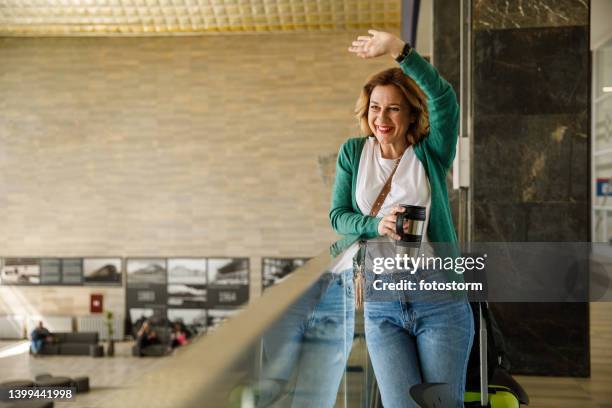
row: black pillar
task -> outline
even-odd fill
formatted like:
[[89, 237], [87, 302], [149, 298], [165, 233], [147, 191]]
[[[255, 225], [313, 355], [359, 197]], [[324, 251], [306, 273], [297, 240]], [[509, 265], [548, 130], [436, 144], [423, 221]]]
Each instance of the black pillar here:
[[[472, 176], [473, 240], [482, 242], [505, 241], [590, 241], [590, 165], [589, 142], [590, 89], [589, 2], [578, 0], [548, 0], [530, 1], [472, 0], [473, 30], [472, 92], [473, 104], [473, 172]], [[589, 304], [503, 304], [493, 305], [507, 340], [509, 355], [515, 373], [546, 375], [589, 376]]]

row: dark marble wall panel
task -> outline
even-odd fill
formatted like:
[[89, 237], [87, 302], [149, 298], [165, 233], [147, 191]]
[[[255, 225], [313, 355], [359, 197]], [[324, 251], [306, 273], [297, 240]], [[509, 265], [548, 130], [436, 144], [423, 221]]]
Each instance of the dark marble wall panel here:
[[[500, 325], [506, 344], [506, 348], [511, 364], [511, 372], [517, 374], [556, 375], [583, 377], [589, 375], [589, 338], [584, 333], [584, 329], [589, 327], [589, 313], [588, 304], [503, 303], [490, 305]], [[584, 322], [579, 325], [575, 322]]]
[[491, 203], [485, 201], [473, 201], [474, 226], [473, 224], [474, 240], [478, 242], [520, 242], [525, 241], [528, 234], [526, 219], [526, 215], [529, 210], [529, 205], [518, 203], [503, 202]]
[[586, 241], [573, 238], [578, 235], [588, 236], [590, 227], [589, 223], [582, 220], [588, 216], [588, 201], [569, 202], [525, 203], [475, 201], [473, 205], [474, 209], [474, 219], [475, 241], [482, 242], [553, 242]]
[[588, 71], [588, 55], [584, 52], [589, 49], [588, 26], [478, 31], [474, 34], [474, 64], [475, 108], [481, 114], [503, 113], [508, 114], [543, 114], [581, 112], [587, 109], [589, 92]]
[[[480, 241], [588, 241], [590, 232], [589, 134], [589, 51], [588, 2], [577, 0], [506, 1], [496, 0], [474, 0], [474, 53], [473, 70], [474, 130], [473, 191], [474, 239]], [[588, 304], [524, 304], [495, 304], [494, 309], [506, 338], [509, 356], [515, 373], [544, 375], [587, 376], [590, 370]]]
[[559, 241], [563, 242], [578, 241], [588, 241], [588, 237], [590, 233], [589, 212], [589, 200], [572, 202], [549, 202], [536, 205], [533, 205], [529, 214], [529, 222], [527, 232], [527, 241], [536, 242], [542, 242]]
[[[457, 95], [460, 95], [460, 1], [442, 1], [438, 0], [433, 2], [433, 63], [436, 67], [441, 75], [452, 85]], [[452, 168], [447, 179], [447, 185], [449, 193], [449, 199], [453, 218], [457, 228], [459, 219], [459, 190], [452, 190]]]
[[476, 29], [500, 29], [515, 28], [587, 25], [589, 21], [589, 0], [473, 0], [474, 25]]
[[[479, 201], [507, 203], [509, 200], [521, 203], [568, 202], [584, 201], [589, 194], [588, 171], [589, 150], [587, 136], [588, 117], [586, 111], [576, 114], [542, 115], [531, 115], [501, 114], [490, 115], [480, 114], [474, 118], [474, 125], [478, 132], [478, 139], [474, 146], [474, 155], [480, 159], [473, 162], [475, 175], [487, 175], [474, 178], [474, 200]], [[573, 239], [588, 240], [587, 234], [571, 238]], [[495, 160], [484, 159], [488, 156]]]

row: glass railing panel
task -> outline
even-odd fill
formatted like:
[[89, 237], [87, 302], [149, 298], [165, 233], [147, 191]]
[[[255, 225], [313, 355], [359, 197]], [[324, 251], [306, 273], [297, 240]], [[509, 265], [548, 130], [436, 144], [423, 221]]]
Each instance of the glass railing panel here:
[[261, 297], [209, 335], [178, 351], [175, 355], [158, 365], [154, 371], [146, 374], [130, 388], [119, 392], [115, 402], [153, 406], [260, 407], [304, 406], [331, 407], [361, 406], [366, 397], [363, 391], [368, 371], [362, 317], [356, 324], [353, 287], [352, 258], [355, 247], [350, 244], [332, 256], [328, 250], [309, 261], [279, 283], [266, 289]]

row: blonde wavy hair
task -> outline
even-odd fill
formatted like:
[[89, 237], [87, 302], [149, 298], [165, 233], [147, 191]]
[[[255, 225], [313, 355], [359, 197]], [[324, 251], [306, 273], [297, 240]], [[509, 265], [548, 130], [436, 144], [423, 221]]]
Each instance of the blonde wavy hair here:
[[373, 132], [368, 123], [368, 116], [371, 93], [376, 86], [394, 85], [399, 89], [404, 97], [405, 102], [409, 106], [411, 114], [415, 115], [415, 121], [409, 125], [407, 133], [408, 141], [412, 144], [418, 144], [429, 132], [429, 113], [427, 107], [427, 97], [421, 89], [412, 78], [404, 74], [400, 68], [391, 68], [382, 71], [371, 76], [362, 88], [361, 93], [356, 103], [355, 110], [355, 115], [358, 120], [362, 135], [366, 136], [372, 136]]

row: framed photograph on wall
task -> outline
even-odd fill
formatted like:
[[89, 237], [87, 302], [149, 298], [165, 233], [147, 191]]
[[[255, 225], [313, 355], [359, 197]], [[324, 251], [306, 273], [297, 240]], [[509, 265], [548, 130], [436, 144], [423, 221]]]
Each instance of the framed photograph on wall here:
[[208, 308], [211, 309], [242, 306], [248, 302], [249, 294], [249, 278], [250, 270], [248, 258], [208, 258]]
[[211, 286], [224, 286], [249, 285], [249, 262], [248, 258], [208, 258], [208, 280]]
[[81, 285], [83, 282], [83, 258], [61, 258], [61, 266], [62, 284], [67, 285]]
[[206, 258], [170, 258], [168, 261], [168, 306], [174, 308], [185, 308], [190, 309], [205, 308], [207, 304], [207, 262]]
[[83, 281], [85, 285], [114, 285], [121, 286], [123, 271], [121, 258], [85, 258], [83, 262]]
[[0, 273], [0, 281], [6, 285], [35, 285], [40, 283], [40, 260], [36, 258], [5, 258]]
[[281, 282], [283, 280], [295, 270], [305, 264], [310, 258], [280, 258], [266, 257], [262, 259], [262, 287], [264, 290], [269, 287]]
[[127, 278], [128, 286], [141, 283], [146, 284], [166, 284], [166, 260], [162, 258], [152, 258], [148, 259], [144, 258], [131, 258], [126, 260]]
[[131, 309], [152, 309], [155, 313], [155, 318], [165, 318], [167, 306], [167, 263], [165, 258], [127, 258], [125, 267], [127, 279], [126, 292], [126, 309], [131, 313]]
[[44, 258], [40, 260], [40, 283], [43, 284], [53, 285], [57, 285], [61, 284], [61, 260], [57, 258]]

